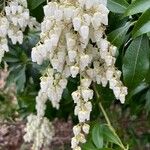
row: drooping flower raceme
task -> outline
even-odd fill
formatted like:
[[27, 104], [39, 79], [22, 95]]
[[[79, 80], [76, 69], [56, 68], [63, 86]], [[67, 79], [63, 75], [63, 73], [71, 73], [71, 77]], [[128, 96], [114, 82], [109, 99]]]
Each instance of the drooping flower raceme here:
[[41, 28], [40, 42], [33, 48], [32, 53], [32, 61], [38, 63], [40, 66], [45, 60], [49, 60], [51, 66], [43, 76], [41, 79], [41, 88], [40, 93], [42, 92], [46, 97], [43, 102], [43, 98], [40, 99], [38, 94], [36, 107], [37, 111], [37, 118], [41, 113], [43, 117], [45, 106], [45, 102], [47, 97], [52, 103], [53, 107], [58, 109], [62, 94], [67, 85], [67, 80], [70, 75], [73, 78], [80, 76], [80, 85], [77, 90], [72, 93], [72, 97], [76, 105], [75, 107], [74, 114], [78, 116], [79, 124], [73, 127], [74, 136], [71, 142], [71, 148], [74, 150], [81, 150], [80, 143], [85, 143], [86, 141], [85, 135], [89, 133], [90, 126], [86, 122], [90, 120], [90, 114], [92, 110], [92, 105], [91, 101], [93, 98], [94, 92], [91, 86], [92, 82], [96, 82], [97, 84], [101, 84], [104, 88], [108, 83], [111, 90], [112, 89], [117, 99], [124, 103], [127, 93], [127, 89], [120, 80], [121, 73], [115, 66], [115, 60], [116, 48], [108, 42], [105, 33], [105, 26], [108, 25], [108, 15], [109, 11], [106, 7], [106, 0], [61, 0], [58, 2], [50, 2], [44, 7], [44, 11], [45, 17], [42, 23]]
[[[34, 29], [39, 30], [39, 23], [37, 23], [35, 18], [30, 16], [29, 11], [27, 7], [27, 1], [25, 0], [13, 0], [9, 2], [8, 2], [4, 10], [3, 14], [0, 18], [0, 62], [2, 61], [1, 60], [4, 55], [5, 51], [7, 52], [9, 51], [8, 44], [8, 39], [9, 37], [13, 45], [17, 43], [22, 44], [23, 42], [23, 33], [28, 26], [31, 29], [36, 28]], [[25, 131], [26, 129], [27, 134], [24, 137], [25, 141], [29, 142], [33, 140], [33, 145], [32, 149], [37, 150], [41, 148], [43, 144], [46, 145], [51, 141], [54, 134], [54, 127], [48, 119], [44, 118], [45, 111], [46, 107], [45, 103], [47, 99], [47, 96], [43, 93], [42, 88], [36, 99], [37, 103], [36, 107], [39, 108], [37, 113], [38, 115], [37, 116], [33, 115], [28, 116], [28, 121]]]
[[28, 116], [28, 122], [25, 130], [27, 133], [26, 135], [25, 133], [24, 140], [25, 138], [26, 142], [30, 142], [33, 141], [33, 144], [32, 149], [35, 150], [39, 150], [44, 144], [44, 146], [48, 145], [51, 140], [52, 142], [52, 138], [54, 135], [54, 130], [53, 126], [49, 121], [48, 119], [43, 117], [44, 118], [38, 118], [38, 117], [34, 115], [32, 115]]
[[4, 56], [4, 52], [8, 52], [9, 50], [8, 46], [7, 35], [11, 40], [13, 44], [16, 44], [17, 42], [20, 44], [24, 43], [23, 42], [23, 33], [27, 26], [32, 29], [33, 27], [38, 28], [39, 28], [39, 24], [37, 23], [35, 18], [30, 16], [29, 11], [29, 10], [27, 7], [27, 1], [25, 0], [12, 0], [9, 2], [7, 2], [7, 4], [4, 9], [5, 10], [1, 13], [0, 20], [0, 63], [3, 56]]

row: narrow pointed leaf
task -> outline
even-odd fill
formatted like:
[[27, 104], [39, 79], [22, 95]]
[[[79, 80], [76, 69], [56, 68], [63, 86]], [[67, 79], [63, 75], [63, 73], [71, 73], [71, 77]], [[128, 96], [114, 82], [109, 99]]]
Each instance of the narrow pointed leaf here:
[[135, 39], [134, 39], [128, 48], [125, 54], [123, 64], [123, 71], [124, 81], [127, 86], [132, 89], [142, 82], [144, 80], [145, 80], [147, 74], [149, 70], [149, 64], [150, 66], [149, 57], [149, 41], [147, 36], [141, 36]]
[[132, 24], [129, 22], [127, 22], [124, 26], [117, 29], [113, 31], [109, 34], [108, 35], [108, 39], [111, 43], [119, 48], [123, 43], [124, 43], [127, 32]]
[[124, 13], [129, 4], [124, 0], [108, 0], [107, 4], [108, 8], [111, 12], [118, 13]]
[[139, 19], [135, 25], [132, 34], [133, 32], [133, 36], [134, 38], [143, 34], [146, 33], [150, 32], [150, 8], [145, 12], [143, 14]]
[[150, 0], [137, 0], [135, 1], [130, 5], [129, 6], [125, 12], [124, 16], [128, 16], [143, 12], [144, 12], [148, 9], [150, 8]]

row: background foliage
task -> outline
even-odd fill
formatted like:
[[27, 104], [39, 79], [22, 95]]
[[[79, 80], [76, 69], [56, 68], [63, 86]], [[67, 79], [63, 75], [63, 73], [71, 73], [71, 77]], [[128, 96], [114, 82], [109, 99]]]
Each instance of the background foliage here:
[[[91, 117], [91, 126], [92, 126], [90, 134], [88, 138], [88, 142], [83, 146], [83, 150], [116, 150], [121, 148], [117, 145], [121, 144], [118, 138], [108, 127], [105, 123], [104, 118], [98, 106], [99, 101], [101, 101], [116, 131], [126, 145], [128, 143], [131, 150], [137, 149], [141, 150], [150, 149], [150, 135], [148, 131], [150, 126], [150, 119], [149, 115], [150, 109], [150, 0], [108, 0], [108, 7], [110, 11], [109, 18], [109, 24], [107, 28], [107, 36], [109, 41], [113, 44], [118, 47], [118, 53], [116, 66], [122, 71], [122, 79], [124, 83], [128, 88], [129, 93], [126, 99], [126, 103], [122, 105], [117, 101], [113, 100], [115, 99], [112, 91], [107, 88], [103, 88], [100, 86], [96, 86], [100, 96], [100, 99], [96, 98], [98, 100], [93, 100], [93, 106], [94, 108]], [[31, 61], [31, 50], [39, 40], [39, 35], [40, 31], [38, 32], [27, 30], [25, 36], [23, 45], [13, 45], [9, 42], [10, 52], [5, 55], [1, 67], [3, 68], [4, 61], [8, 64], [10, 73], [7, 82], [7, 86], [13, 83], [16, 83], [18, 105], [17, 112], [19, 112], [20, 116], [24, 118], [30, 113], [35, 111], [35, 98], [39, 89], [39, 80], [41, 72], [47, 65], [46, 61], [43, 66], [39, 66]], [[75, 90], [78, 84], [78, 78], [74, 79], [70, 78], [69, 83], [66, 90], [64, 91], [59, 112], [52, 108], [51, 104], [47, 103], [48, 106], [46, 112], [46, 116], [52, 121], [55, 117], [62, 118], [67, 120], [69, 116], [72, 116], [73, 122], [77, 123], [77, 118], [73, 116], [73, 102], [70, 93]], [[39, 22], [41, 22], [44, 16], [42, 7], [46, 4], [46, 0], [27, 0], [31, 15], [36, 17]], [[0, 93], [0, 102], [4, 103], [3, 94]]]

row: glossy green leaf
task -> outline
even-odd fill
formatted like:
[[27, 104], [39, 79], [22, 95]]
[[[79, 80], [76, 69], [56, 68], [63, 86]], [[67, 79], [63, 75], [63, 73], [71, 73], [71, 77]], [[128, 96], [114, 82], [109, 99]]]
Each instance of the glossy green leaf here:
[[46, 1], [44, 0], [27, 0], [28, 4], [30, 9], [32, 10], [36, 8], [44, 2]]
[[97, 148], [102, 148], [103, 146], [103, 136], [102, 129], [100, 125], [101, 124], [96, 124], [93, 129], [92, 132], [92, 138], [93, 142]]
[[135, 1], [130, 5], [129, 6], [125, 12], [124, 16], [128, 16], [143, 12], [144, 12], [148, 9], [150, 8], [150, 0], [137, 0]]
[[117, 29], [113, 31], [109, 34], [108, 35], [108, 39], [111, 43], [119, 48], [123, 43], [124, 43], [127, 32], [132, 24], [133, 23], [127, 22], [124, 26]]
[[129, 4], [124, 0], [108, 0], [107, 4], [108, 8], [111, 12], [118, 13], [124, 13]]
[[135, 87], [146, 78], [146, 76], [149, 70], [149, 64], [150, 66], [149, 57], [149, 49], [150, 51], [149, 45], [149, 41], [147, 36], [141, 36], [135, 39], [134, 39], [128, 48], [125, 54], [123, 62], [123, 71], [124, 81], [127, 86], [132, 89], [133, 88]]
[[144, 12], [135, 25], [132, 34], [133, 32], [133, 36], [134, 38], [143, 34], [146, 33], [150, 32], [150, 8], [145, 12]]

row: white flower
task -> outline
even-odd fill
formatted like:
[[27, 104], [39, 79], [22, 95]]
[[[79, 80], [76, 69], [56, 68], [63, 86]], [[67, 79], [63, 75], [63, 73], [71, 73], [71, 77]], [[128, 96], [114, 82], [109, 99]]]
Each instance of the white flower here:
[[5, 51], [4, 50], [0, 48], [0, 61], [1, 63], [2, 59], [4, 56]]
[[71, 74], [73, 78], [75, 78], [79, 72], [79, 67], [75, 66], [71, 66], [70, 71]]
[[106, 72], [106, 76], [107, 80], [108, 80], [112, 79], [114, 72], [114, 70], [110, 68], [110, 70], [109, 68]]
[[121, 91], [120, 87], [114, 87], [113, 89], [114, 95], [117, 97], [115, 98], [119, 98], [119, 94], [120, 96]]
[[91, 84], [92, 80], [91, 82], [91, 79], [87, 78], [83, 79], [81, 79], [81, 86], [85, 88], [88, 88]]
[[121, 90], [123, 94], [127, 95], [128, 91], [127, 87], [122, 87]]
[[76, 137], [73, 137], [71, 140], [71, 148], [76, 148], [79, 143], [79, 141], [77, 141]]
[[53, 58], [51, 61], [51, 63], [54, 69], [58, 70], [60, 62], [59, 61], [57, 58]]
[[73, 50], [73, 48], [74, 48], [76, 43], [75, 39], [72, 38], [74, 37], [68, 37], [71, 35], [66, 35], [67, 42], [67, 46], [68, 50]]
[[92, 111], [92, 106], [91, 102], [86, 102], [85, 105], [86, 109], [90, 112]]
[[86, 140], [84, 134], [80, 133], [77, 137], [81, 143], [86, 143]]
[[84, 14], [83, 17], [83, 22], [86, 26], [90, 26], [91, 20], [91, 16], [87, 14]]
[[75, 31], [79, 31], [79, 30], [81, 26], [81, 18], [76, 17], [76, 18], [73, 19], [73, 26]]
[[104, 88], [105, 86], [106, 88], [106, 86], [108, 82], [109, 81], [105, 78], [107, 77], [103, 77], [101, 78], [101, 82]]
[[81, 70], [82, 70], [89, 65], [89, 64], [91, 60], [90, 61], [90, 56], [88, 55], [82, 55], [80, 58], [80, 66]]
[[89, 27], [84, 25], [82, 27], [81, 25], [80, 31], [81, 32], [79, 32], [82, 38], [82, 39], [86, 40], [84, 39], [88, 39], [89, 35]]
[[81, 150], [81, 147], [78, 146], [73, 149], [74, 150]]
[[109, 11], [105, 5], [106, 3], [107, 0], [102, 0], [106, 2], [104, 2], [105, 4], [103, 4], [103, 3], [98, 5], [98, 11], [100, 11], [104, 14], [107, 14], [108, 16]]
[[93, 90], [87, 89], [82, 89], [82, 96], [85, 102], [86, 101], [87, 102], [89, 100], [93, 98]]
[[77, 52], [73, 50], [69, 51], [68, 50], [68, 54], [70, 62], [74, 62], [77, 55]]
[[9, 27], [9, 23], [6, 17], [1, 17], [0, 20], [0, 37], [4, 37], [2, 38], [6, 37]]
[[76, 105], [75, 112], [78, 116], [79, 120], [79, 122], [84, 122], [90, 120], [90, 112], [92, 111], [92, 107], [91, 102], [86, 102], [83, 107], [82, 105], [80, 109], [80, 106], [79, 109]]
[[43, 59], [39, 52], [38, 52], [37, 48], [34, 47], [32, 50], [31, 57], [33, 62], [37, 62], [37, 64], [41, 65], [43, 61]]
[[83, 124], [82, 129], [85, 134], [89, 134], [89, 132], [90, 126], [88, 124], [84, 123], [84, 126]]
[[86, 71], [88, 76], [92, 79], [94, 79], [95, 74], [93, 69], [87, 69], [87, 71]]
[[108, 15], [106, 14], [102, 14], [101, 17], [101, 21], [104, 25], [108, 25]]
[[0, 44], [1, 50], [2, 50], [6, 52], [10, 51], [9, 50], [7, 38], [6, 40], [5, 38], [0, 40], [1, 46]]
[[118, 83], [116, 79], [115, 78], [111, 78], [109, 81], [109, 85], [110, 89], [113, 89], [117, 84]]
[[51, 37], [52, 46], [57, 46], [59, 40], [59, 36], [55, 34], [52, 34]]
[[108, 51], [109, 43], [106, 39], [101, 39], [98, 43], [97, 42], [98, 46], [102, 52], [107, 52]]
[[108, 55], [108, 56], [105, 57], [106, 64], [107, 66], [111, 66], [113, 63], [113, 57]]
[[123, 105], [125, 101], [125, 94], [120, 94], [118, 98]]
[[77, 125], [73, 127], [73, 132], [75, 136], [79, 135], [79, 134], [81, 131], [81, 126], [79, 125]]
[[67, 79], [62, 79], [59, 81], [59, 86], [60, 84], [61, 88], [65, 89], [67, 85]]
[[77, 103], [81, 97], [81, 95], [79, 91], [76, 91], [71, 94], [75, 104], [76, 103]]
[[102, 20], [102, 14], [100, 12], [96, 12], [92, 18], [92, 24], [95, 30], [98, 30], [101, 24]]
[[99, 43], [100, 42], [103, 35], [103, 31], [101, 30], [97, 30], [93, 31], [94, 33], [94, 37], [97, 43]]

